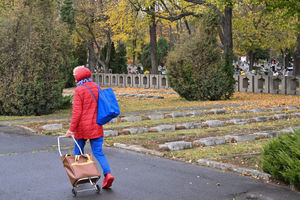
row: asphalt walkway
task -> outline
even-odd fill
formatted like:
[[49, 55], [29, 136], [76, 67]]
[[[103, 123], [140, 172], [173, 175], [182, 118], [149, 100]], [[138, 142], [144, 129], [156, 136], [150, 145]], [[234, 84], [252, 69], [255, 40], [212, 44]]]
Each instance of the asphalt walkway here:
[[[292, 191], [286, 187], [270, 184], [251, 178], [228, 172], [223, 172], [218, 170], [185, 163], [141, 154], [112, 148], [104, 148], [104, 151], [111, 165], [112, 172], [116, 179], [111, 190], [102, 190], [99, 195], [92, 191], [79, 193], [77, 199], [134, 200], [205, 200], [248, 199], [267, 200], [300, 200], [300, 194]], [[56, 149], [57, 142], [56, 137], [50, 136], [35, 136], [23, 134], [22, 129], [13, 127], [9, 127], [2, 125], [0, 129], [0, 199], [27, 200], [74, 199], [71, 192], [72, 188], [62, 164]], [[67, 146], [71, 148], [72, 140], [66, 139], [63, 143], [67, 153]], [[101, 186], [103, 179], [101, 178], [100, 183]]]

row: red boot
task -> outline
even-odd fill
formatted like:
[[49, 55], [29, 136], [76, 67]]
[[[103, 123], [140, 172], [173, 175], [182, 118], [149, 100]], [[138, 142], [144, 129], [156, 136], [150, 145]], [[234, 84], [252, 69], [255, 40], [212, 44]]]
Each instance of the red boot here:
[[111, 187], [114, 180], [114, 177], [110, 174], [112, 173], [107, 173], [106, 177], [104, 179], [102, 187], [104, 189]]

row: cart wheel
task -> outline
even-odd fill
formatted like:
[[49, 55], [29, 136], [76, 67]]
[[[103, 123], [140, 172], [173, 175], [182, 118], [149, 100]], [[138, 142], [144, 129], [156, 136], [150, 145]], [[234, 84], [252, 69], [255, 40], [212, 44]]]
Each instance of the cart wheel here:
[[99, 185], [98, 184], [96, 185], [97, 193], [100, 193], [101, 189]]
[[78, 196], [77, 195], [77, 192], [73, 187], [72, 192], [74, 197]]

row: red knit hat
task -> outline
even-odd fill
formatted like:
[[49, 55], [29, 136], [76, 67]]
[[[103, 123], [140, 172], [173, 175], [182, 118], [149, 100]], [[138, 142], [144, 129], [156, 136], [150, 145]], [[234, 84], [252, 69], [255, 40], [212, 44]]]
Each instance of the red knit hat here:
[[91, 76], [91, 72], [88, 68], [84, 67], [79, 67], [81, 68], [77, 68], [75, 71], [75, 78], [77, 82], [78, 82], [83, 79], [88, 78], [92, 77]]

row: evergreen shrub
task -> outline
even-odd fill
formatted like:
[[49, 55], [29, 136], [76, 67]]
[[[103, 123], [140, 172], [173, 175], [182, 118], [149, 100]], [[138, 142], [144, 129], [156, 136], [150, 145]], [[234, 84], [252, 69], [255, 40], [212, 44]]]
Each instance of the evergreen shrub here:
[[151, 62], [150, 47], [150, 43], [146, 44], [142, 49], [142, 52], [139, 59], [140, 59], [142, 66], [143, 64], [144, 69], [150, 70], [151, 68]]
[[233, 93], [234, 83], [227, 76], [224, 65], [225, 65], [224, 61], [222, 58], [221, 50], [216, 46], [216, 29], [217, 23], [214, 18], [207, 22], [205, 22], [201, 30], [202, 30], [181, 40], [168, 55], [167, 68], [167, 72], [169, 84], [180, 96], [188, 100], [217, 100], [229, 98]]
[[87, 52], [86, 45], [80, 41], [77, 41], [75, 44], [70, 41], [71, 39], [71, 35], [68, 36], [70, 37], [66, 39], [63, 44], [64, 48], [62, 52], [66, 52], [63, 55], [63, 62], [59, 67], [60, 72], [63, 80], [63, 88], [66, 88], [75, 87], [75, 79], [73, 73], [73, 69], [78, 66], [86, 65], [87, 63]]
[[72, 107], [72, 105], [73, 97], [71, 96], [63, 96], [61, 99], [61, 101], [59, 109], [67, 109]]
[[293, 186], [300, 189], [300, 135], [300, 131], [295, 131], [293, 134], [281, 136], [271, 141], [264, 147], [263, 156], [263, 171], [270, 174], [274, 178], [284, 182]]
[[61, 105], [63, 83], [64, 85], [59, 67], [63, 62], [63, 57], [64, 51], [63, 42], [66, 36], [65, 27], [58, 22], [57, 17], [57, 2], [53, 0], [47, 1], [30, 1], [20, 10], [16, 9], [12, 14], [13, 15], [3, 19], [0, 30], [0, 75], [1, 79], [0, 84], [0, 115], [39, 115], [51, 113]]
[[[165, 59], [163, 59], [167, 56], [169, 48], [168, 47], [168, 43], [166, 39], [164, 38], [159, 38], [158, 42], [157, 43], [157, 63], [160, 65], [164, 66], [165, 63], [164, 62]], [[144, 68], [149, 70], [150, 68], [151, 70], [151, 61], [150, 46], [150, 42], [143, 47], [141, 56], [140, 57], [141, 62]]]
[[[116, 49], [113, 41], [111, 44], [111, 50], [110, 59], [108, 67], [111, 69], [112, 69], [112, 73], [117, 74], [122, 74], [127, 73], [127, 66], [126, 51], [126, 47], [124, 44], [120, 43]], [[108, 44], [107, 44], [102, 48], [102, 52], [103, 58], [101, 59], [105, 59], [106, 58], [107, 48], [108, 48]]]

